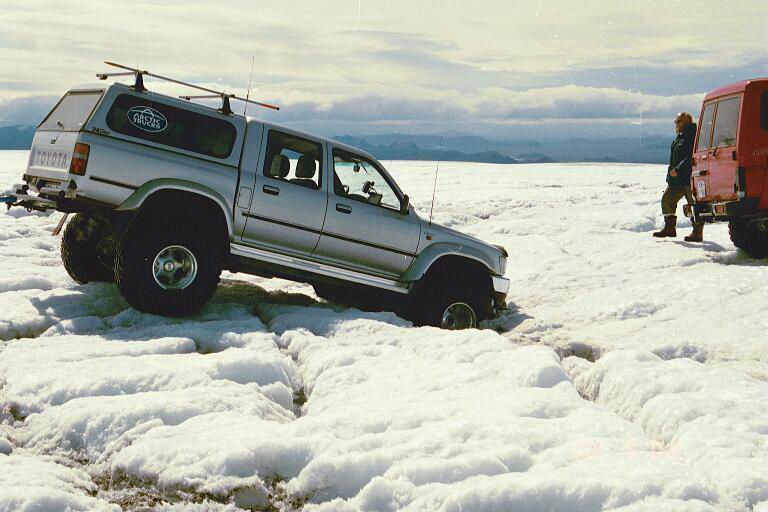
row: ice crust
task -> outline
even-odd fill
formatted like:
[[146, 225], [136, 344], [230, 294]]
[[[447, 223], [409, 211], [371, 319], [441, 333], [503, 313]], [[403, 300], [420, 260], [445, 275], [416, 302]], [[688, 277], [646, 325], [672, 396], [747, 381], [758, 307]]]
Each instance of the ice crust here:
[[[504, 246], [509, 250], [510, 310], [475, 331], [452, 332], [416, 327], [390, 313], [357, 311], [322, 301], [304, 284], [227, 273], [211, 304], [193, 318], [171, 320], [130, 310], [112, 284], [73, 284], [59, 262], [58, 239], [49, 236], [61, 214], [0, 214], [0, 510], [130, 510], [135, 489], [159, 496], [153, 505], [160, 510], [304, 509], [310, 511], [659, 511], [768, 510], [768, 351], [765, 338], [768, 266], [734, 250], [723, 225], [705, 227], [705, 244], [653, 239], [649, 232], [660, 223], [659, 201], [665, 169], [651, 165], [498, 165], [441, 163], [434, 220]], [[393, 162], [390, 168], [421, 214], [428, 211], [434, 167], [422, 162]], [[27, 153], [0, 151], [0, 189], [18, 180]]]

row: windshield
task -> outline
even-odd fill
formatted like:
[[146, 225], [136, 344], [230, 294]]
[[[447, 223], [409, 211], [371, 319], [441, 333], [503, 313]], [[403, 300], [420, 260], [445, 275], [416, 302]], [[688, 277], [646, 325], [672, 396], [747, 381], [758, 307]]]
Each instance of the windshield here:
[[77, 131], [81, 130], [91, 114], [102, 95], [102, 91], [89, 91], [85, 92], [68, 92], [39, 126], [37, 130], [56, 131]]
[[715, 103], [710, 103], [704, 109], [701, 120], [699, 124], [699, 130], [698, 141], [696, 151], [701, 151], [707, 149], [710, 144], [711, 137]]

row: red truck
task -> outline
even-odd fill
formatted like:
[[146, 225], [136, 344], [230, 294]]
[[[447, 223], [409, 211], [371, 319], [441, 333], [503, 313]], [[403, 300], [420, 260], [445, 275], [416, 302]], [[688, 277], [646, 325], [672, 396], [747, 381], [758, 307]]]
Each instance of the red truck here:
[[768, 257], [768, 183], [766, 179], [768, 172], [768, 77], [737, 82], [718, 88], [706, 95], [701, 110], [694, 149], [691, 184], [696, 203], [684, 208], [685, 214], [696, 222], [709, 222], [728, 221], [731, 239], [735, 245], [753, 257], [760, 258]]

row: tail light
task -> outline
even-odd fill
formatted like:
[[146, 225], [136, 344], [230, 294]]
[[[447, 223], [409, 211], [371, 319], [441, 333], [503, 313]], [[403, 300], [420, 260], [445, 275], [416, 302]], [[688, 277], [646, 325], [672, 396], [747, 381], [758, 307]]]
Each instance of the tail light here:
[[73, 154], [70, 167], [70, 173], [81, 176], [85, 175], [89, 154], [89, 145], [81, 143], [76, 143]]
[[734, 185], [734, 191], [736, 192], [739, 199], [743, 199], [746, 195], [746, 169], [743, 167], [738, 167], [736, 171], [736, 182]]

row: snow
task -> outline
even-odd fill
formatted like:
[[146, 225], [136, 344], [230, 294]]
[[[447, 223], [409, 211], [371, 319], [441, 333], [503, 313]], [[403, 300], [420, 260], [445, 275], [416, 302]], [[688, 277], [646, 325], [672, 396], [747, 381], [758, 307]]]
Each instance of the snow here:
[[[171, 320], [131, 310], [112, 285], [72, 283], [60, 263], [57, 238], [49, 236], [61, 215], [11, 211], [0, 215], [0, 510], [169, 510], [231, 511], [271, 506], [284, 511], [509, 511], [652, 511], [768, 510], [768, 347], [765, 342], [768, 264], [746, 257], [731, 245], [725, 225], [707, 226], [702, 245], [681, 241], [690, 222], [678, 218], [679, 238], [658, 241], [649, 235], [661, 223], [659, 203], [665, 170], [659, 165], [577, 164], [507, 165], [440, 163], [434, 220], [504, 246], [509, 250], [510, 309], [478, 330], [457, 332], [415, 327], [391, 313], [358, 311], [321, 301], [308, 285], [227, 273], [211, 303], [195, 317]], [[428, 215], [435, 166], [421, 162], [391, 162], [387, 164], [420, 213]], [[19, 180], [27, 152], [0, 152], [0, 190]]]

